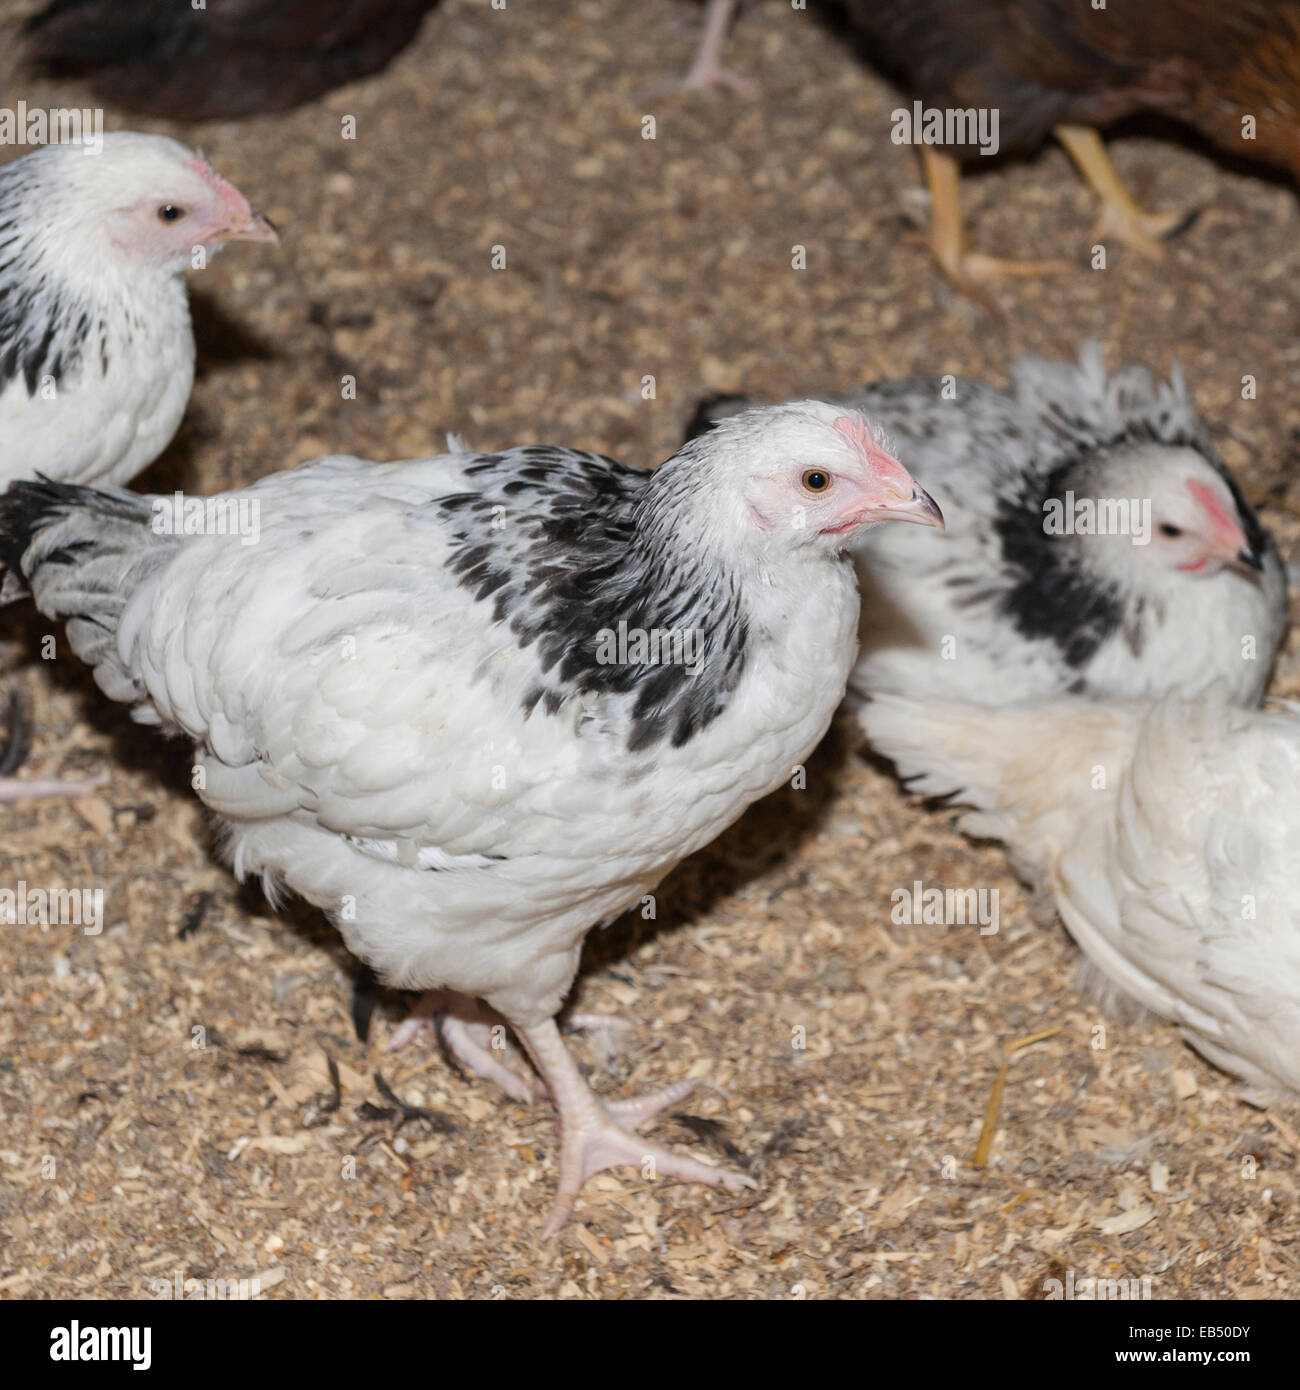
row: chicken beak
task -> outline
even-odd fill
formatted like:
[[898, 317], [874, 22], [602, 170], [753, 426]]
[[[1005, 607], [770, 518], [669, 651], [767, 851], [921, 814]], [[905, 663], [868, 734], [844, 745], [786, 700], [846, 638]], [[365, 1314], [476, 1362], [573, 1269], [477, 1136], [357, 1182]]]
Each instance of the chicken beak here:
[[1264, 571], [1264, 558], [1262, 552], [1252, 547], [1241, 530], [1233, 527], [1235, 534], [1222, 534], [1213, 538], [1206, 548], [1206, 558], [1212, 559], [1221, 565], [1246, 573]]
[[1264, 567], [1263, 558], [1247, 544], [1243, 544], [1237, 551], [1234, 557], [1234, 563], [1262, 573]]
[[911, 498], [904, 502], [872, 509], [864, 514], [863, 519], [877, 522], [890, 521], [908, 521], [945, 530], [946, 526], [941, 510], [929, 494], [920, 487], [914, 484]]
[[255, 209], [251, 209], [245, 222], [231, 227], [222, 233], [223, 239], [279, 244], [278, 230], [270, 219]]

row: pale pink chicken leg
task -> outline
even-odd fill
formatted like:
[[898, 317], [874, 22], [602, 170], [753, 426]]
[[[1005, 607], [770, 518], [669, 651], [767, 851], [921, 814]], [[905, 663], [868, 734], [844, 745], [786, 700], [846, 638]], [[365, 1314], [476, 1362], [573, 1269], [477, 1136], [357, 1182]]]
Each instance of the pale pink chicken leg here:
[[[464, 1017], [455, 1010], [478, 1006], [442, 991], [427, 991], [388, 1042], [386, 1052], [405, 1046], [424, 1029], [433, 1030], [456, 1059], [470, 1071], [494, 1083], [513, 1099], [524, 1104], [550, 1096], [559, 1111], [561, 1142], [559, 1191], [543, 1233], [551, 1236], [563, 1226], [585, 1179], [601, 1169], [626, 1165], [638, 1167], [646, 1178], [665, 1177], [725, 1186], [730, 1192], [757, 1185], [743, 1173], [709, 1165], [639, 1138], [634, 1131], [663, 1110], [684, 1100], [695, 1089], [692, 1081], [680, 1081], [655, 1092], [623, 1100], [600, 1100], [582, 1077], [567, 1050], [555, 1019], [528, 1030], [511, 1024], [541, 1077], [525, 1079], [505, 1064], [504, 1023]], [[592, 1013], [574, 1012], [564, 1021], [565, 1030], [632, 1027], [626, 1020]]]
[[[455, 1011], [455, 1000], [443, 990], [424, 993], [385, 1047], [386, 1052], [396, 1051], [406, 1046], [425, 1030], [433, 1032], [456, 1060], [473, 1073], [496, 1084], [507, 1096], [522, 1103], [529, 1103], [545, 1098], [545, 1087], [535, 1078], [524, 1078], [504, 1063], [508, 1050], [504, 1022], [491, 1022], [481, 1018], [465, 1018]], [[602, 1029], [627, 1030], [634, 1026], [625, 1019], [575, 1010], [562, 1021], [565, 1032]], [[471, 1001], [463, 1001], [470, 1007], [475, 1007]]]
[[57, 797], [82, 797], [90, 794], [104, 783], [102, 778], [82, 780], [26, 779], [4, 778], [0, 780], [0, 802]]
[[561, 1147], [558, 1192], [543, 1229], [543, 1238], [556, 1234], [566, 1222], [585, 1179], [601, 1170], [626, 1165], [636, 1166], [644, 1179], [668, 1178], [723, 1186], [730, 1193], [757, 1186], [753, 1179], [738, 1171], [709, 1165], [638, 1137], [633, 1131], [665, 1108], [678, 1103], [693, 1090], [693, 1082], [681, 1081], [652, 1094], [621, 1101], [601, 1101], [587, 1084], [569, 1054], [554, 1019], [531, 1028], [514, 1028], [541, 1076], [559, 1112]]
[[54, 797], [78, 797], [88, 795], [103, 783], [104, 778], [63, 780], [34, 778], [24, 780], [9, 775], [24, 762], [26, 751], [26, 726], [20, 701], [16, 694], [11, 694], [6, 702], [7, 710], [8, 737], [0, 747], [0, 803]]
[[662, 83], [655, 91], [704, 90], [719, 86], [725, 86], [742, 92], [750, 90], [752, 85], [748, 80], [730, 72], [722, 64], [721, 57], [736, 0], [708, 0], [703, 31], [690, 68], [685, 76]]
[[526, 1079], [504, 1064], [505, 1049], [504, 1035], [494, 1035], [494, 1027], [504, 1027], [481, 1020], [468, 1020], [449, 1010], [447, 997], [442, 991], [429, 991], [423, 995], [407, 1018], [401, 1023], [385, 1048], [386, 1053], [395, 1051], [407, 1045], [421, 1032], [427, 1029], [433, 1032], [460, 1063], [471, 1072], [494, 1083], [510, 1098], [526, 1104], [542, 1098], [544, 1092], [534, 1079]]

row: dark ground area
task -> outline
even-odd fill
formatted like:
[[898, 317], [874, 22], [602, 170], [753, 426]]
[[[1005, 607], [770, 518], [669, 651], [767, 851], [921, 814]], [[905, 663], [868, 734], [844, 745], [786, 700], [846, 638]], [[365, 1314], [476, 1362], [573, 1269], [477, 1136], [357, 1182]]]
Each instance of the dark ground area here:
[[[0, 808], [1, 880], [104, 888], [103, 936], [11, 924], [0, 931], [0, 1292], [12, 1297], [148, 1297], [151, 1279], [259, 1277], [268, 1297], [792, 1297], [1042, 1297], [1046, 1278], [1151, 1278], [1155, 1298], [1297, 1296], [1296, 1114], [1253, 1111], [1165, 1025], [1102, 1016], [1072, 988], [1077, 954], [1058, 924], [1035, 925], [1000, 852], [963, 841], [950, 813], [917, 808], [843, 727], [811, 766], [808, 790], [775, 795], [663, 885], [658, 922], [626, 921], [589, 942], [580, 1006], [630, 1016], [637, 1030], [576, 1040], [575, 1052], [607, 1094], [697, 1077], [686, 1112], [716, 1123], [761, 1183], [754, 1199], [605, 1173], [588, 1183], [570, 1227], [549, 1246], [536, 1238], [555, 1183], [555, 1115], [457, 1077], [429, 1045], [381, 1055], [404, 1000], [384, 995], [367, 1046], [352, 1032], [350, 962], [333, 932], [308, 912], [275, 913], [215, 862], [204, 815], [186, 788], [188, 756], [104, 705], [77, 667], [31, 661], [42, 626], [29, 616], [3, 667], [33, 699], [37, 721], [29, 775], [107, 774], [95, 798]], [[1300, 203], [1287, 187], [1146, 134], [1113, 141], [1116, 166], [1147, 205], [1203, 209], [1159, 268], [1116, 249], [1105, 272], [1085, 269], [1095, 205], [1060, 150], [982, 172], [966, 186], [975, 243], [993, 254], [1078, 257], [1076, 275], [994, 288], [998, 314], [953, 293], [913, 235], [926, 214], [914, 155], [888, 139], [897, 95], [809, 16], [778, 0], [747, 6], [728, 51], [755, 91], [646, 97], [648, 84], [687, 65], [700, 12], [670, 0], [529, 5], [447, 0], [388, 72], [285, 116], [175, 130], [276, 219], [283, 248], [234, 247], [193, 278], [202, 369], [183, 433], [139, 487], [217, 490], [332, 450], [388, 458], [438, 452], [449, 429], [486, 448], [539, 440], [593, 448], [649, 465], [671, 453], [700, 394], [741, 389], [763, 396], [830, 393], [882, 375], [978, 373], [1000, 381], [1018, 352], [1073, 353], [1096, 336], [1111, 361], [1181, 362], [1224, 453], [1254, 494], [1300, 503], [1295, 464], [1300, 437]], [[1001, 931], [891, 926], [890, 892], [918, 880], [1000, 890]], [[971, 1164], [1004, 1043], [1050, 1027], [1061, 1031], [1013, 1057], [989, 1166]], [[84, 88], [13, 78], [14, 46], [3, 46], [0, 101], [83, 105]], [[401, 1118], [372, 1077], [377, 1069], [400, 1099], [446, 1118]], [[1293, 557], [1300, 526], [1274, 505], [1264, 515]], [[653, 1131], [670, 1142], [702, 1142], [670, 1118]], [[109, 128], [166, 128], [109, 109]], [[1300, 685], [1290, 656], [1275, 687]]]

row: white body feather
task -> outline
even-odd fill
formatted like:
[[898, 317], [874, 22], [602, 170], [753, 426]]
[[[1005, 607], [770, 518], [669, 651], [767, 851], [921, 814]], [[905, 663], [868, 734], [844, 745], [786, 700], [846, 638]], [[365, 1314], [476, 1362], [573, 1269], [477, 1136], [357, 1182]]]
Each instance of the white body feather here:
[[993, 709], [884, 696], [863, 707], [862, 720], [875, 745], [894, 760], [915, 791], [948, 796], [977, 809], [962, 822], [968, 834], [1003, 839], [1023, 876], [1050, 889], [1064, 923], [1094, 968], [1125, 994], [1178, 1025], [1187, 1041], [1213, 1062], [1265, 1092], [1300, 1091], [1300, 715], [1290, 710], [1248, 711], [1233, 707], [1218, 687], [1200, 700], [1169, 697], [1154, 705], [1092, 703], [1067, 697]]
[[[265, 520], [255, 568], [236, 546], [215, 557], [196, 548], [160, 573], [155, 591], [136, 600], [149, 618], [134, 637], [132, 663], [143, 672], [160, 717], [207, 744], [203, 798], [226, 822], [228, 851], [238, 874], [265, 873], [335, 915], [349, 947], [395, 985], [480, 995], [513, 1021], [528, 1025], [554, 1015], [571, 984], [585, 932], [639, 901], [678, 861], [713, 840], [750, 803], [786, 781], [823, 735], [844, 688], [852, 656], [858, 599], [848, 565], [801, 583], [757, 587], [763, 626], [784, 636], [746, 673], [726, 715], [681, 749], [658, 746], [629, 763], [618, 727], [602, 728], [601, 702], [578, 700], [565, 713], [568, 735], [551, 720], [523, 721], [518, 713], [533, 672], [506, 635], [483, 631], [469, 597], [440, 565], [439, 533], [420, 535], [402, 522], [403, 499], [456, 490], [459, 455], [381, 470], [338, 459], [322, 462], [319, 493], [291, 485], [295, 510], [277, 527], [277, 480], [261, 484]], [[191, 653], [208, 649], [207, 681], [197, 680]], [[227, 596], [219, 607], [202, 601], [212, 585]], [[370, 499], [362, 522], [354, 503], [363, 487]], [[305, 659], [320, 641], [324, 656]]]
[[32, 395], [21, 377], [12, 378], [0, 391], [0, 484], [41, 474], [62, 481], [117, 485], [129, 481], [162, 453], [178, 429], [192, 391], [195, 351], [186, 287], [180, 277], [153, 277], [144, 287], [125, 280], [103, 303], [103, 358], [98, 337], [66, 380], [43, 384]]

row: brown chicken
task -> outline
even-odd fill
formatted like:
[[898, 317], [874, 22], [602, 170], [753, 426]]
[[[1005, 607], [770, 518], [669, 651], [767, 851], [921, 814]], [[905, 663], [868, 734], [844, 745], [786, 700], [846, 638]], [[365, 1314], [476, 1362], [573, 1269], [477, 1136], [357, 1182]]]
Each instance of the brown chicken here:
[[[1120, 239], [1152, 258], [1163, 254], [1161, 240], [1188, 222], [1181, 212], [1145, 212], [1131, 200], [1112, 167], [1096, 129], [1140, 112], [1156, 112], [1185, 123], [1226, 151], [1300, 172], [1300, 0], [1117, 0], [1095, 9], [1096, 0], [843, 0], [853, 36], [863, 56], [930, 108], [997, 110], [1001, 150], [1031, 150], [1054, 133], [1103, 203], [1099, 237]], [[932, 196], [931, 248], [945, 271], [958, 282], [1055, 268], [1059, 263], [1003, 261], [970, 252], [965, 245], [958, 192], [960, 162], [977, 151], [968, 145], [934, 143], [920, 147]]]
[[345, 83], [376, 73], [408, 44], [437, 0], [205, 0], [201, 7], [188, 0], [54, 0], [25, 26], [34, 64], [61, 75], [89, 75], [96, 92], [130, 109], [181, 120], [228, 119], [290, 109]]

